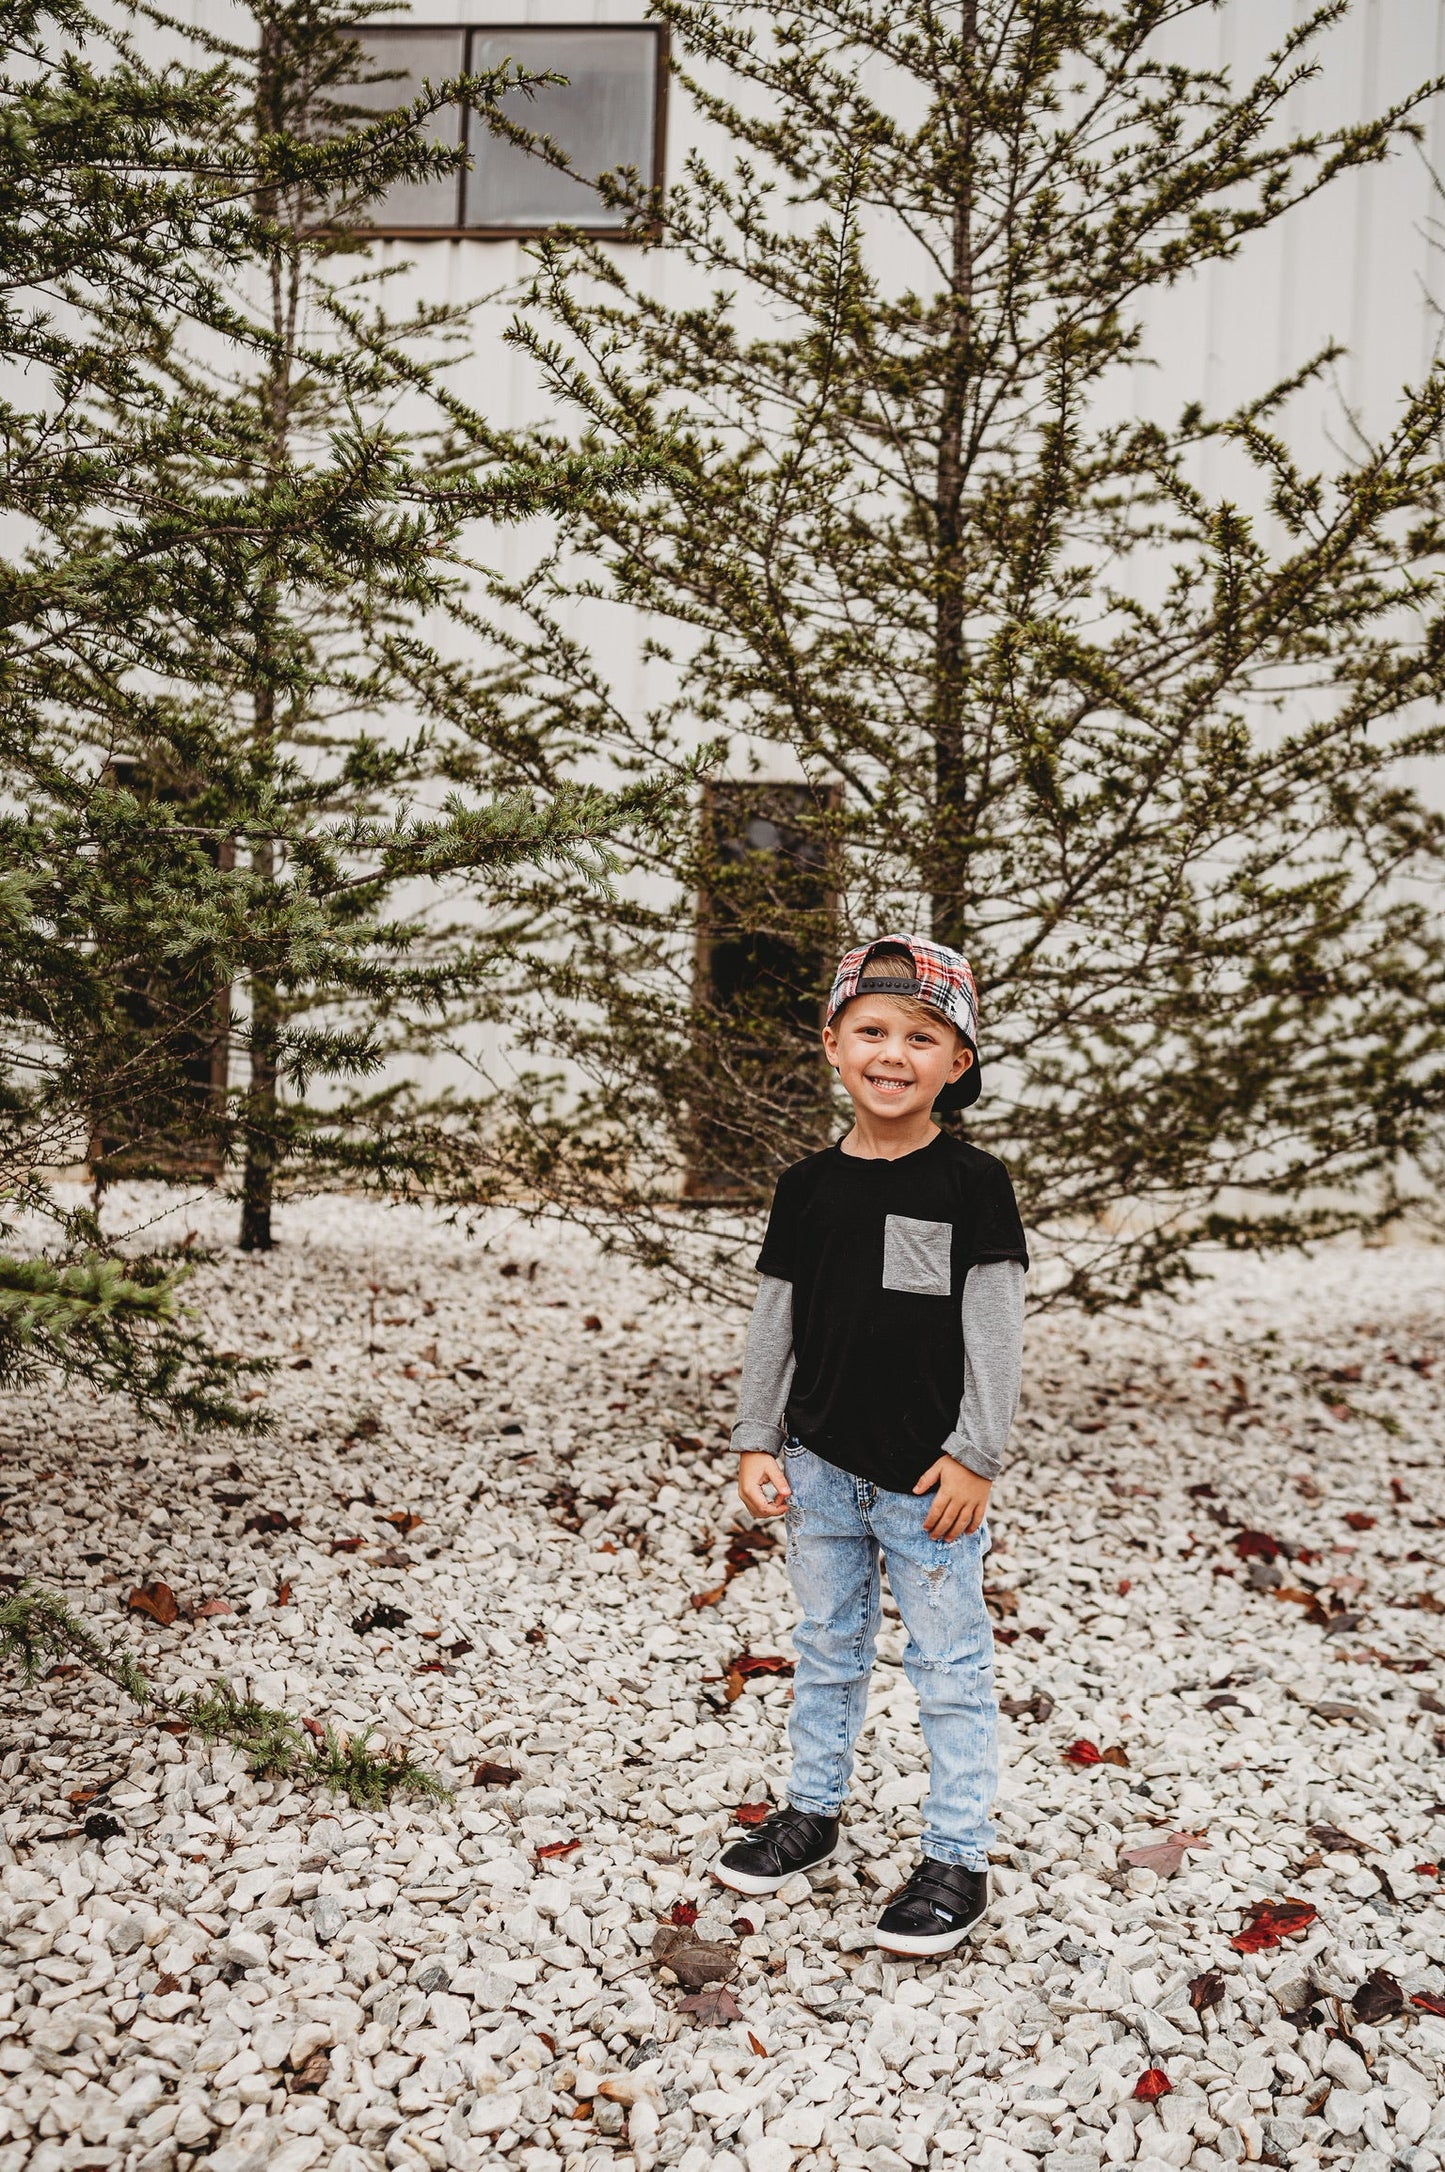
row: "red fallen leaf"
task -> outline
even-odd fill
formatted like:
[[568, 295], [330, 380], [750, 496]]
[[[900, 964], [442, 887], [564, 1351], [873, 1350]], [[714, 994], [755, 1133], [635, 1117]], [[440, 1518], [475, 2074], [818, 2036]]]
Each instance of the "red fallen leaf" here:
[[1341, 1828], [1326, 1822], [1314, 1822], [1307, 1829], [1308, 1835], [1322, 1847], [1332, 1852], [1354, 1852], [1361, 1855], [1369, 1849], [1370, 1844], [1350, 1835]]
[[446, 1674], [449, 1670], [444, 1662], [440, 1660], [434, 1659], [423, 1663], [415, 1670], [419, 1674]]
[[194, 1609], [192, 1618], [198, 1620], [230, 1615], [234, 1614], [234, 1609], [229, 1602], [222, 1598], [216, 1597], [206, 1601]]
[[1424, 1862], [1413, 1866], [1415, 1875], [1431, 1878], [1439, 1877], [1439, 1865], [1433, 1862]]
[[446, 1646], [449, 1655], [453, 1658], [459, 1658], [472, 1652], [475, 1648], [473, 1643], [465, 1638], [458, 1638]]
[[392, 1525], [403, 1537], [420, 1526], [424, 1520], [417, 1513], [397, 1511], [395, 1512], [378, 1512], [378, 1519]]
[[776, 1534], [765, 1527], [731, 1532], [725, 1559], [727, 1581], [754, 1564], [756, 1555], [774, 1550], [777, 1544]]
[[162, 1626], [173, 1626], [179, 1615], [179, 1604], [173, 1589], [158, 1579], [131, 1590], [127, 1604], [129, 1612], [142, 1614]]
[[1392, 1495], [1397, 1504], [1403, 1504], [1409, 1502], [1413, 1497], [1398, 1477], [1392, 1477], [1389, 1482]]
[[1358, 1531], [1364, 1531], [1374, 1528], [1379, 1520], [1375, 1516], [1362, 1511], [1352, 1511], [1346, 1513], [1344, 1520], [1351, 1529]]
[[282, 1581], [277, 1587], [274, 1603], [283, 1606], [290, 1605], [292, 1598], [292, 1584], [288, 1581]]
[[535, 1852], [538, 1860], [542, 1860], [566, 1857], [580, 1848], [581, 1844], [580, 1840], [576, 1838], [544, 1844], [538, 1847]]
[[679, 2011], [692, 2015], [700, 2026], [709, 2027], [719, 2026], [742, 2019], [741, 2011], [728, 1988], [722, 1984], [712, 1984], [683, 1998], [679, 2003]]
[[324, 1739], [326, 1730], [323, 1724], [310, 1717], [303, 1717], [301, 1723], [306, 1732], [319, 1741]]
[[1187, 1850], [1204, 1846], [1205, 1834], [1198, 1832], [1171, 1832], [1164, 1840], [1121, 1850], [1117, 1859], [1122, 1867], [1151, 1869], [1161, 1876], [1171, 1876], [1180, 1868]]
[[516, 1782], [520, 1777], [519, 1770], [497, 1762], [483, 1761], [475, 1768], [472, 1785], [479, 1787], [508, 1786]]
[[746, 1679], [761, 1676], [792, 1676], [795, 1670], [795, 1662], [780, 1655], [755, 1655], [745, 1651], [728, 1662], [728, 1672], [737, 1672]]
[[1127, 1754], [1121, 1745], [1116, 1744], [1105, 1748], [1101, 1753], [1100, 1762], [1120, 1768], [1129, 1769], [1129, 1760]]
[[745, 1828], [754, 1828], [760, 1826], [771, 1813], [771, 1803], [764, 1802], [748, 1803], [736, 1807], [732, 1814], [735, 1823]]
[[594, 1314], [588, 1314], [582, 1322], [583, 1330], [595, 1332], [602, 1330], [602, 1321], [600, 1317]]
[[756, 2035], [748, 2031], [748, 2043], [756, 2056], [765, 2058], [770, 2055], [765, 2045], [760, 2041]]
[[1265, 1532], [1249, 1529], [1240, 1529], [1230, 1542], [1237, 1555], [1242, 1559], [1258, 1558], [1270, 1564], [1278, 1559], [1283, 1549], [1277, 1539]]
[[1155, 2102], [1172, 2092], [1173, 2085], [1167, 2073], [1161, 2068], [1154, 2067], [1144, 2071], [1137, 2080], [1133, 2092], [1134, 2099], [1150, 2103]]
[[290, 1521], [281, 1511], [265, 1511], [249, 1518], [244, 1527], [245, 1532], [255, 1531], [263, 1535], [283, 1533], [291, 1528]]
[[1445, 1995], [1429, 1992], [1413, 1993], [1411, 2002], [1415, 2007], [1436, 2016], [1445, 2018]]
[[745, 1916], [739, 1915], [733, 1919], [731, 1927], [739, 1939], [755, 1936], [755, 1926], [752, 1920]]
[[1121, 1577], [1116, 1584], [1116, 1594], [1123, 1597], [1128, 1594], [1132, 1587], [1130, 1579]]
[[1316, 1919], [1317, 1911], [1312, 1904], [1293, 1898], [1277, 1901], [1262, 1901], [1251, 1904], [1246, 1911], [1247, 1925], [1229, 1940], [1233, 1949], [1244, 1953], [1260, 1952], [1278, 1946], [1285, 1938], [1303, 1933]]
[[670, 1913], [670, 1919], [674, 1925], [687, 1928], [695, 1924], [699, 1913], [697, 1905], [689, 1901], [679, 1900], [673, 1904]]
[[725, 1594], [726, 1584], [721, 1584], [701, 1593], [693, 1595], [690, 1603], [697, 1610], [717, 1604]]
[[365, 1540], [359, 1536], [348, 1536], [330, 1541], [330, 1551], [332, 1555], [357, 1552], [365, 1545]]
[[1092, 1766], [1102, 1762], [1102, 1754], [1097, 1744], [1082, 1737], [1062, 1753], [1062, 1761], [1077, 1768]]
[[1188, 1988], [1191, 2007], [1197, 2012], [1202, 2012], [1218, 2005], [1224, 1997], [1226, 1986], [1224, 1976], [1218, 1971], [1208, 1970], [1191, 1980]]
[[1375, 2024], [1402, 2011], [1404, 2004], [1404, 1994], [1398, 1981], [1386, 1969], [1378, 1968], [1371, 1972], [1351, 1997], [1351, 2009], [1356, 2020], [1366, 2024]]

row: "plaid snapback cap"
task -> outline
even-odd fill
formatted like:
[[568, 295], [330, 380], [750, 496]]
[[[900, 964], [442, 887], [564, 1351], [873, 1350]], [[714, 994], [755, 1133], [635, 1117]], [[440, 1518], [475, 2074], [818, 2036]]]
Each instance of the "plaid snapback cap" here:
[[979, 1098], [982, 1083], [977, 1040], [978, 1003], [976, 984], [969, 963], [958, 951], [914, 935], [887, 936], [849, 951], [839, 963], [828, 1000], [825, 1020], [830, 1025], [842, 1008], [859, 993], [863, 967], [873, 958], [897, 966], [894, 974], [869, 976], [868, 994], [907, 996], [938, 1012], [954, 1026], [973, 1054], [973, 1063], [960, 1079], [945, 1087], [934, 1106], [944, 1110], [968, 1107]]

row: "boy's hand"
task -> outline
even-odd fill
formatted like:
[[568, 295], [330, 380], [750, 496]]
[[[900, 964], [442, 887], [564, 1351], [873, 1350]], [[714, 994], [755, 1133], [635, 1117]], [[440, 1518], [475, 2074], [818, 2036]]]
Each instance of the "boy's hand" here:
[[[755, 1518], [769, 1518], [785, 1514], [790, 1500], [790, 1490], [781, 1462], [773, 1455], [763, 1452], [744, 1452], [739, 1459], [738, 1490], [744, 1505]], [[769, 1485], [775, 1490], [772, 1498], [762, 1489]]]
[[925, 1529], [933, 1539], [947, 1542], [978, 1530], [986, 1515], [992, 1485], [949, 1455], [944, 1454], [923, 1475], [912, 1490], [917, 1496], [937, 1488], [936, 1497], [925, 1520]]

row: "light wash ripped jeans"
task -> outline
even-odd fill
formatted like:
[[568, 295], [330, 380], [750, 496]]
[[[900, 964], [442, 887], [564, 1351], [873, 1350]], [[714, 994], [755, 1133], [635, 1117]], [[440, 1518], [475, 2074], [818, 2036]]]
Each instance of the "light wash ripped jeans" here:
[[789, 1732], [793, 1763], [787, 1799], [798, 1810], [829, 1816], [839, 1813], [852, 1772], [854, 1743], [864, 1718], [880, 1616], [880, 1554], [907, 1633], [902, 1665], [919, 1696], [922, 1730], [930, 1761], [930, 1789], [923, 1808], [922, 1850], [935, 1860], [983, 1871], [995, 1831], [988, 1818], [997, 1789], [997, 1708], [992, 1675], [993, 1639], [982, 1591], [982, 1565], [989, 1548], [987, 1526], [945, 1544], [923, 1529], [933, 1498], [889, 1491], [845, 1472], [797, 1443], [788, 1443], [784, 1462], [791, 1495], [786, 1521], [788, 1566], [802, 1616], [795, 1630], [796, 1670]]

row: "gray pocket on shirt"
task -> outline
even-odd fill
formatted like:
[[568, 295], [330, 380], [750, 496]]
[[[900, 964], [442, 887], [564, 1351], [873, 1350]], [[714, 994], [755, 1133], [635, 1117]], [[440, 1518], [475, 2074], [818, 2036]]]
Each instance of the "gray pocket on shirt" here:
[[952, 1224], [889, 1214], [885, 1221], [883, 1288], [915, 1294], [950, 1295], [951, 1287]]

